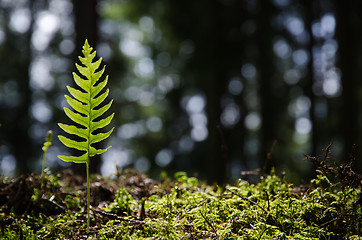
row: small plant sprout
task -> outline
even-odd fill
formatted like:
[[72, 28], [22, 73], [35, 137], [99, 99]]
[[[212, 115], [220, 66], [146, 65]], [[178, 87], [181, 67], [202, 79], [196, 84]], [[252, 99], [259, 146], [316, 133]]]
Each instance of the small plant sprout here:
[[41, 171], [42, 180], [44, 176], [45, 165], [46, 159], [46, 154], [48, 150], [49, 147], [51, 146], [52, 142], [53, 133], [50, 129], [47, 133], [47, 135], [44, 143], [42, 149], [44, 153], [43, 154], [42, 173]]
[[100, 154], [108, 150], [110, 146], [105, 149], [97, 149], [91, 145], [101, 141], [109, 137], [114, 128], [107, 132], [94, 134], [96, 130], [103, 128], [109, 125], [115, 113], [105, 118], [100, 118], [110, 107], [113, 101], [100, 107], [100, 104], [105, 100], [109, 93], [109, 89], [101, 93], [108, 81], [108, 75], [102, 82], [100, 79], [105, 70], [105, 65], [100, 71], [96, 72], [100, 65], [103, 58], [101, 58], [94, 62], [93, 61], [96, 55], [96, 51], [92, 52], [93, 48], [89, 45], [87, 39], [84, 44], [82, 52], [85, 57], [79, 57], [80, 62], [85, 66], [82, 66], [76, 63], [76, 67], [79, 72], [84, 78], [73, 72], [73, 77], [75, 82], [81, 90], [78, 90], [69, 86], [67, 88], [72, 98], [67, 95], [65, 97], [68, 103], [76, 112], [64, 107], [64, 111], [68, 117], [77, 124], [77, 126], [60, 123], [57, 125], [67, 133], [75, 135], [86, 141], [81, 141], [73, 140], [61, 135], [58, 136], [59, 139], [65, 146], [79, 150], [86, 153], [79, 156], [57, 156], [62, 160], [67, 162], [82, 163], [86, 163], [87, 187], [87, 233], [89, 233], [90, 217], [90, 186], [89, 167], [90, 157]]

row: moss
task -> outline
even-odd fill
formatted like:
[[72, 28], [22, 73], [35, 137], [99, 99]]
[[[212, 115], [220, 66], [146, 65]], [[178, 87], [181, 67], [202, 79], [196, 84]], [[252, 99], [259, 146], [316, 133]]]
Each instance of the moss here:
[[[307, 186], [295, 187], [274, 174], [260, 179], [259, 183], [253, 184], [240, 180], [223, 188], [207, 185], [183, 173], [177, 173], [174, 179], [151, 185], [140, 189], [143, 183], [152, 181], [141, 175], [127, 177], [126, 171], [119, 179], [109, 179], [99, 178], [103, 186], [113, 186], [114, 191], [110, 199], [93, 206], [91, 227], [88, 238], [99, 239], [359, 239], [362, 235], [362, 214], [361, 205], [357, 204], [361, 189], [344, 185], [339, 182], [332, 182], [327, 175], [321, 172]], [[86, 237], [86, 214], [84, 210], [85, 196], [81, 194], [68, 194], [63, 190], [72, 187], [59, 177], [48, 176], [49, 180], [45, 188], [36, 190], [30, 200], [32, 208], [21, 214], [16, 214], [10, 209], [4, 208], [0, 211], [1, 225], [0, 239], [81, 239]], [[57, 207], [58, 211], [49, 212], [44, 204], [45, 200], [57, 203], [52, 207]], [[1, 186], [9, 187], [11, 181], [5, 180]], [[148, 195], [144, 192], [147, 188]]]

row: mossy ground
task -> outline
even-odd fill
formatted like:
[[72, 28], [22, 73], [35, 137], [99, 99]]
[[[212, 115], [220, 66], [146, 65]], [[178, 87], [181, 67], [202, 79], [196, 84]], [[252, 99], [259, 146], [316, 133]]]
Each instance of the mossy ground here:
[[133, 170], [127, 170], [113, 178], [105, 178], [98, 175], [92, 176], [91, 184], [91, 229], [88, 237], [86, 233], [86, 196], [85, 180], [67, 171], [57, 175], [46, 174], [43, 180], [39, 174], [32, 174], [13, 179], [2, 177], [0, 185], [0, 239], [87, 239], [160, 239], [362, 239], [362, 210], [360, 202], [360, 187], [351, 187], [337, 181], [332, 183], [325, 172], [320, 171], [316, 178], [307, 185], [295, 187], [273, 173], [260, 179], [258, 183], [254, 184], [241, 180], [232, 185], [221, 186], [212, 186], [200, 183], [197, 179], [181, 172], [176, 174], [172, 179], [166, 178], [159, 183]]

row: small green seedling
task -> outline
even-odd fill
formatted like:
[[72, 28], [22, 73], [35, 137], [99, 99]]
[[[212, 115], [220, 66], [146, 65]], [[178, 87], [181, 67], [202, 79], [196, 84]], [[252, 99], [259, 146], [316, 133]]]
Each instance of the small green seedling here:
[[[92, 52], [93, 48], [89, 45], [86, 39], [83, 48], [83, 53], [84, 57], [79, 57], [80, 61], [85, 67], [76, 64], [76, 68], [85, 79], [73, 72], [73, 77], [75, 82], [82, 90], [78, 90], [69, 86], [67, 88], [72, 98], [67, 95], [65, 97], [68, 103], [76, 112], [64, 107], [64, 110], [67, 116], [79, 126], [70, 125], [59, 123], [59, 127], [69, 134], [76, 135], [86, 141], [78, 141], [70, 139], [61, 135], [58, 136], [59, 139], [65, 146], [79, 150], [86, 153], [80, 156], [57, 156], [62, 160], [67, 162], [82, 163], [86, 163], [87, 183], [87, 233], [89, 233], [90, 213], [89, 207], [90, 201], [90, 190], [89, 167], [90, 157], [100, 154], [108, 150], [110, 146], [105, 149], [95, 149], [92, 144], [102, 141], [109, 137], [114, 128], [105, 133], [92, 134], [98, 129], [106, 127], [112, 120], [114, 113], [105, 118], [100, 118], [111, 106], [113, 100], [101, 107], [99, 106], [109, 94], [109, 89], [101, 93], [108, 81], [108, 76], [106, 76], [104, 81], [99, 81], [105, 69], [105, 65], [100, 71], [96, 72], [100, 65], [103, 58], [101, 58], [94, 62], [93, 61], [96, 55], [96, 51]], [[98, 121], [94, 120], [101, 119]]]
[[43, 152], [43, 157], [42, 170], [41, 175], [42, 179], [44, 178], [44, 174], [46, 158], [46, 154], [48, 150], [48, 149], [51, 145], [52, 143], [52, 139], [53, 133], [50, 129], [47, 133], [47, 135], [44, 143], [42, 149], [44, 153]]

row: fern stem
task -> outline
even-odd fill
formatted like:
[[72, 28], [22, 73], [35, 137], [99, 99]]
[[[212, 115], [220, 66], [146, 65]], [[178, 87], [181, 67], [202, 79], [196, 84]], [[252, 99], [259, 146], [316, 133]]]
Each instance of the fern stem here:
[[90, 185], [89, 168], [89, 158], [88, 156], [88, 161], [86, 163], [87, 180], [87, 235], [89, 235], [90, 221]]
[[41, 177], [43, 181], [44, 175], [45, 166], [46, 158], [46, 151], [44, 151], [43, 156], [43, 161], [42, 166]]
[[41, 189], [45, 188], [44, 187], [45, 180], [44, 177], [45, 164], [46, 158], [46, 151], [44, 151], [43, 156], [42, 172], [41, 173]]

